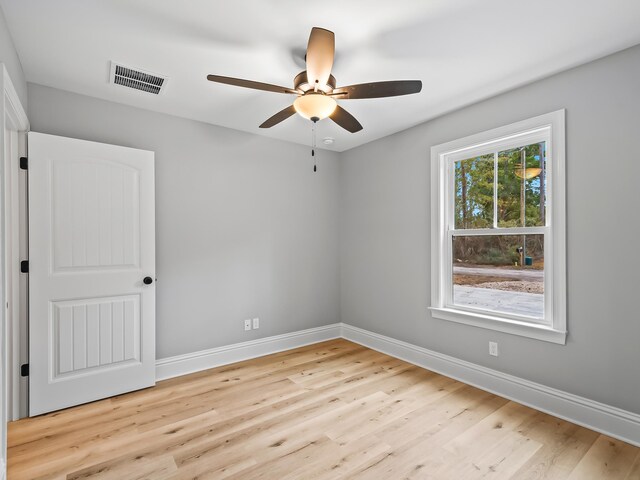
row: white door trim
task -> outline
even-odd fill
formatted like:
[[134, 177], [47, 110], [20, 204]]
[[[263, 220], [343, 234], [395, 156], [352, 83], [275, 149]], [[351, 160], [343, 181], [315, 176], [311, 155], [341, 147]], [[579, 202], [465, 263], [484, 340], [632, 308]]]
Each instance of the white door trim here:
[[[6, 462], [6, 421], [15, 419], [21, 402], [27, 399], [20, 399], [19, 355], [20, 333], [19, 304], [20, 292], [15, 278], [19, 279], [19, 186], [17, 166], [17, 158], [24, 153], [24, 137], [29, 128], [29, 121], [5, 66], [0, 63], [0, 89], [2, 96], [0, 103], [0, 164], [2, 183], [0, 199], [0, 227], [2, 232], [0, 236], [1, 251], [2, 276], [0, 323], [0, 333], [3, 339], [0, 349], [2, 357], [0, 412], [0, 450], [0, 478], [4, 478]], [[7, 282], [11, 282], [10, 298], [7, 297]], [[5, 134], [6, 131], [12, 132], [8, 139]], [[11, 154], [4, 155], [8, 148]]]

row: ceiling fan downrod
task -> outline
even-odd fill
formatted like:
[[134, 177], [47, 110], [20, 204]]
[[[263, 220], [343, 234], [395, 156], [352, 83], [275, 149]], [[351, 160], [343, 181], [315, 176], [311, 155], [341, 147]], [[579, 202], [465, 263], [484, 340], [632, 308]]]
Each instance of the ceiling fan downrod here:
[[312, 125], [312, 145], [311, 154], [314, 165], [313, 166], [313, 171], [316, 172], [317, 170], [317, 164], [315, 156], [316, 140], [316, 125], [320, 118], [316, 117], [311, 117]]

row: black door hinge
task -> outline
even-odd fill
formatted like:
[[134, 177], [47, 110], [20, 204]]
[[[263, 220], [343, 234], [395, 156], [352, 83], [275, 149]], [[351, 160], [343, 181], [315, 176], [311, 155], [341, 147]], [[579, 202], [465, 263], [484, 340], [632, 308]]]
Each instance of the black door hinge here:
[[26, 377], [29, 376], [29, 364], [22, 364], [20, 368], [20, 372], [22, 377]]
[[25, 261], [21, 261], [20, 266], [21, 273], [28, 273], [29, 271], [29, 261], [27, 260], [23, 260]]
[[20, 169], [25, 170], [29, 169], [28, 168], [28, 157], [20, 157]]

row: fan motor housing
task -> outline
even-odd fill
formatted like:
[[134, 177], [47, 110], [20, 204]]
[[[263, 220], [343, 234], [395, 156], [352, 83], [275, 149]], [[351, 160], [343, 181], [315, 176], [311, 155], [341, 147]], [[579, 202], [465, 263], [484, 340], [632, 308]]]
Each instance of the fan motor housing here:
[[[307, 72], [302, 70], [294, 79], [294, 89], [300, 90], [305, 93], [314, 89], [313, 85], [310, 85], [308, 81]], [[320, 87], [319, 86], [319, 90], [325, 93], [329, 93], [336, 88], [336, 80], [334, 76], [330, 75], [326, 86]]]

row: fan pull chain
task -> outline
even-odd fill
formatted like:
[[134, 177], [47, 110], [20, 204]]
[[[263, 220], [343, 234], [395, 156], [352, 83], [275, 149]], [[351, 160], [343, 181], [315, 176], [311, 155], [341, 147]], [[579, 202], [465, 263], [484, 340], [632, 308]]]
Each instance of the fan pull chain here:
[[317, 170], [317, 164], [315, 156], [316, 142], [316, 126], [317, 120], [312, 120], [312, 147], [311, 154], [314, 165], [313, 166], [313, 171], [316, 172]]

